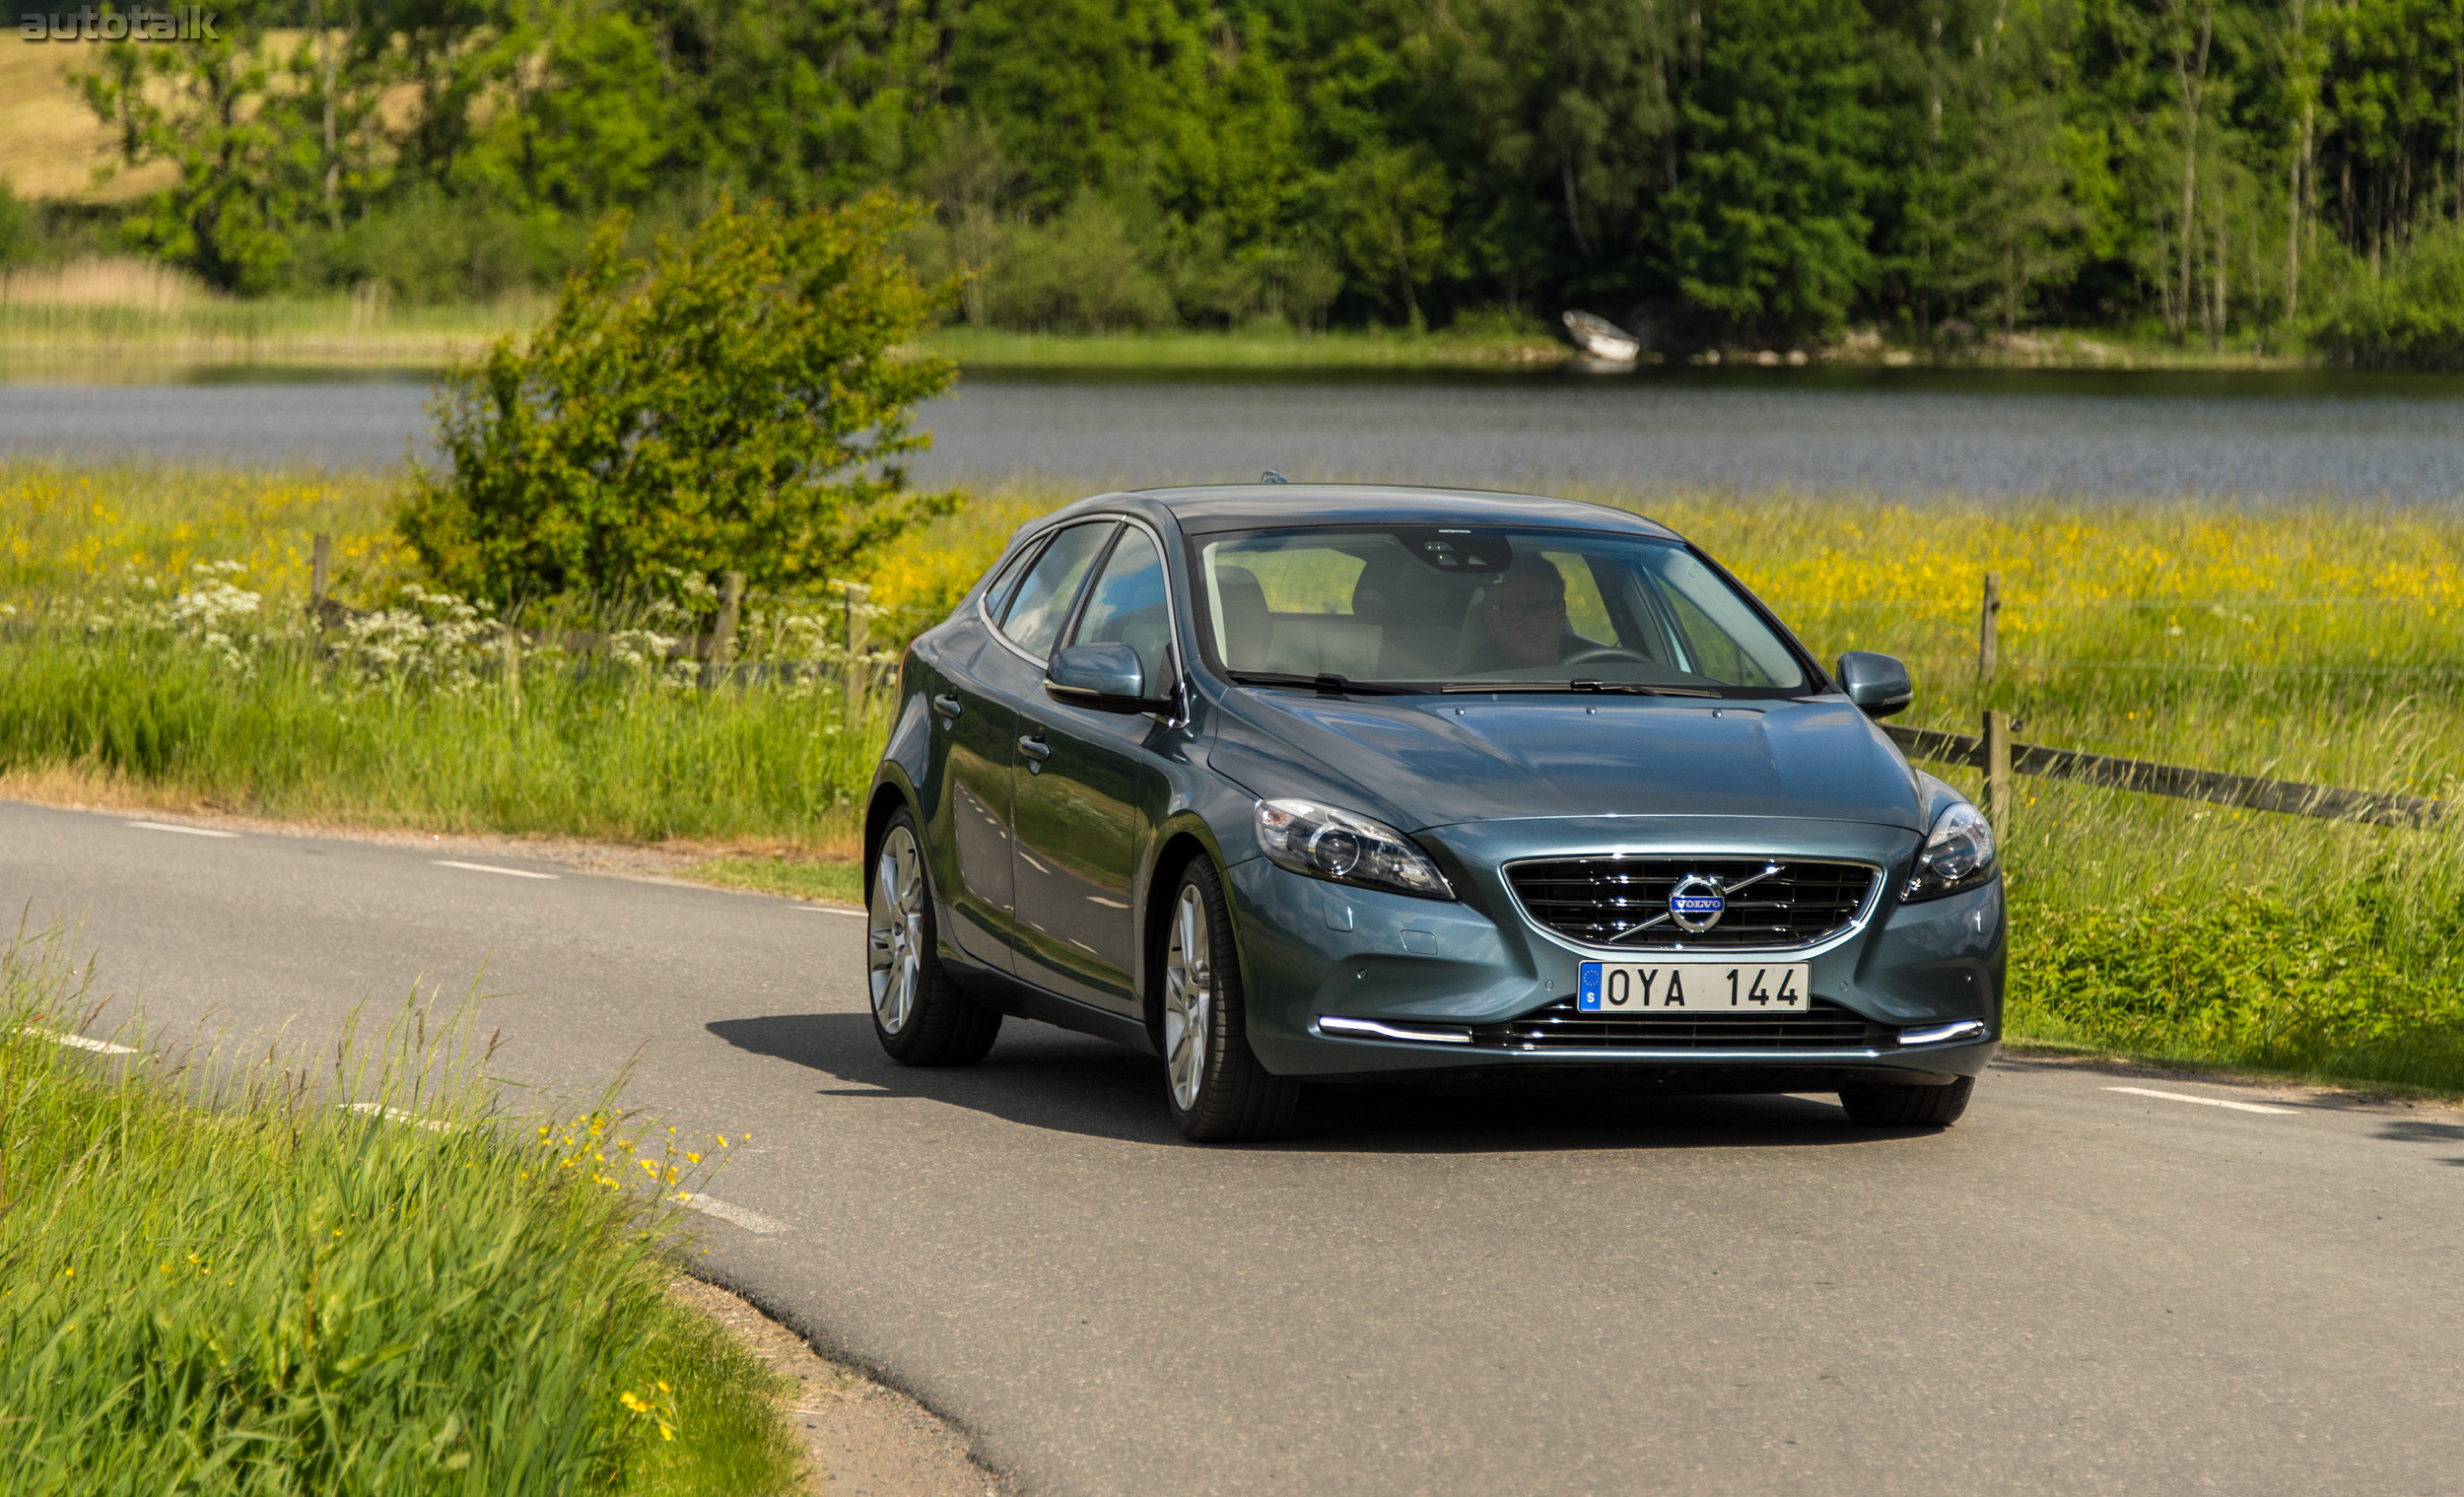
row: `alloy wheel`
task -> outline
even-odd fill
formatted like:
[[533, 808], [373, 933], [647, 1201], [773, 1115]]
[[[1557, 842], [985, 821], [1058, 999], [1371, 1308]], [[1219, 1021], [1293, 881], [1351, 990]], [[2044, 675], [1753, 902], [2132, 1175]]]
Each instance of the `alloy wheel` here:
[[1213, 997], [1211, 925], [1198, 890], [1187, 884], [1180, 891], [1171, 926], [1163, 995], [1163, 1024], [1169, 1082], [1175, 1106], [1186, 1112], [1195, 1106], [1202, 1083]]
[[915, 1008], [921, 984], [924, 931], [924, 883], [918, 847], [909, 829], [894, 825], [884, 841], [874, 874], [868, 908], [868, 961], [871, 1000], [876, 1021], [885, 1035], [895, 1036], [905, 1028]]

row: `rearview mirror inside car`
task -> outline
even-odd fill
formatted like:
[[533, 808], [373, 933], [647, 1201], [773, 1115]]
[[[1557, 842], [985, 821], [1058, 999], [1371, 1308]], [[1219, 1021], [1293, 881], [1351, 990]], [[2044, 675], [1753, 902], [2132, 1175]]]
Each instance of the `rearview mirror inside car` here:
[[1058, 651], [1047, 664], [1046, 693], [1061, 702], [1099, 711], [1124, 714], [1171, 713], [1176, 705], [1171, 696], [1149, 697], [1141, 661], [1132, 646], [1114, 642], [1075, 645]]
[[1913, 698], [1913, 685], [1906, 666], [1895, 657], [1869, 651], [1847, 651], [1839, 657], [1836, 674], [1838, 682], [1850, 700], [1870, 716], [1878, 719], [1890, 716], [1908, 708]]

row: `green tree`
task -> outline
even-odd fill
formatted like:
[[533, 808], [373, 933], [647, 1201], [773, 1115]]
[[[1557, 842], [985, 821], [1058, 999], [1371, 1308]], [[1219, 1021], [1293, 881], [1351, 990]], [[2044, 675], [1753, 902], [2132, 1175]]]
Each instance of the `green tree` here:
[[913, 405], [948, 388], [953, 367], [894, 352], [923, 328], [951, 288], [924, 286], [891, 247], [922, 209], [879, 192], [843, 207], [790, 217], [767, 205], [741, 212], [724, 202], [685, 240], [662, 238], [649, 263], [624, 255], [622, 221], [604, 227], [544, 326], [524, 346], [508, 337], [447, 375], [436, 408], [445, 468], [415, 467], [400, 532], [437, 578], [457, 590], [507, 603], [578, 591], [604, 595], [653, 588], [667, 568], [705, 577], [735, 569], [763, 587], [812, 585], [956, 504], [957, 495], [912, 493], [901, 458], [930, 442], [911, 427]]
[[2066, 277], [2080, 260], [2079, 238], [2087, 219], [2071, 199], [2058, 100], [2042, 97], [2015, 102], [1992, 111], [1976, 134], [1975, 147], [1959, 171], [1960, 209], [1947, 278], [1968, 305], [1996, 316], [2007, 336], [2027, 317], [2039, 287]]
[[1417, 294], [1442, 268], [1446, 250], [1445, 218], [1452, 197], [1440, 166], [1424, 152], [1387, 146], [1357, 155], [1335, 178], [1332, 195], [1337, 240], [1366, 285], [1395, 292], [1412, 328], [1425, 325]]
[[1781, 340], [1823, 336], [1841, 324], [1875, 278], [1869, 203], [1877, 187], [1881, 116], [1865, 97], [1876, 81], [1865, 36], [1867, 20], [1857, 0], [1729, 0], [1702, 9], [1695, 73], [1680, 99], [1681, 182], [1668, 195], [1665, 260], [1686, 303], [1735, 336]]
[[588, 215], [643, 203], [657, 185], [672, 137], [665, 71], [652, 43], [633, 19], [620, 11], [591, 10], [561, 15], [546, 35], [518, 28], [496, 50], [513, 60], [503, 72], [514, 104], [493, 120], [462, 170], [470, 180], [486, 179], [498, 196]]
[[293, 235], [319, 202], [321, 166], [293, 95], [267, 88], [279, 62], [267, 32], [265, 6], [243, 2], [219, 18], [216, 36], [175, 43], [128, 40], [105, 44], [95, 64], [74, 74], [88, 103], [116, 133], [120, 169], [167, 162], [175, 169], [171, 184], [145, 199], [121, 226], [130, 243], [191, 267], [218, 289], [263, 291], [277, 284], [293, 253]]

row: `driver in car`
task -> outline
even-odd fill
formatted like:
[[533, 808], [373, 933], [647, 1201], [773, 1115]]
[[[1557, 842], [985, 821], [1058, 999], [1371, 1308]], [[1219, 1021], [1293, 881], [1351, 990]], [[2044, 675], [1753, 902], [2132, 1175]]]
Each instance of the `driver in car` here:
[[1542, 557], [1527, 553], [1517, 555], [1499, 582], [1490, 588], [1482, 610], [1488, 638], [1468, 668], [1474, 671], [1552, 666], [1579, 652], [1599, 647], [1597, 643], [1567, 629], [1566, 584], [1560, 570]]

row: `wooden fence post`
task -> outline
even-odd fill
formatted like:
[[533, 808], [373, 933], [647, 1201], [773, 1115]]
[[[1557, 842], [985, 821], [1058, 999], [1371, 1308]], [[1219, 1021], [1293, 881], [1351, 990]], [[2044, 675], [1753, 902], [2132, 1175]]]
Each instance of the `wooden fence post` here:
[[1980, 679], [1991, 679], [1996, 672], [1998, 649], [1998, 618], [2002, 607], [1998, 572], [1984, 575], [1983, 583], [1978, 653], [1978, 672]]
[[845, 588], [845, 628], [848, 655], [844, 684], [848, 714], [853, 718], [859, 712], [862, 698], [868, 685], [869, 667], [864, 663], [868, 648], [868, 585], [850, 583]]
[[326, 532], [315, 532], [312, 538], [311, 592], [308, 610], [312, 622], [320, 628], [324, 626], [329, 579], [331, 549], [331, 535]]
[[711, 658], [714, 663], [724, 665], [732, 659], [746, 578], [741, 572], [728, 571], [722, 574], [719, 605], [712, 644]]
[[1985, 814], [1999, 836], [2006, 835], [2011, 806], [2013, 770], [2010, 714], [1989, 708], [1983, 714], [1983, 760]]

